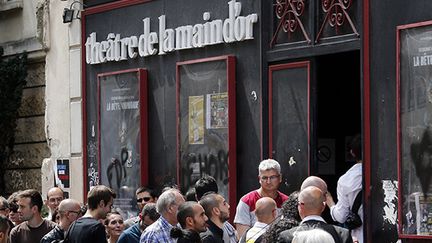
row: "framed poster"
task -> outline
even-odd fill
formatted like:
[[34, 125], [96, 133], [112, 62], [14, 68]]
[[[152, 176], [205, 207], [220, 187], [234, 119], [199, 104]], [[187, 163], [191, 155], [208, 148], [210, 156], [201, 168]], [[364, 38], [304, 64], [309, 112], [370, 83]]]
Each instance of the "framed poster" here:
[[[178, 183], [184, 192], [193, 187], [196, 181], [206, 174], [212, 176], [216, 179], [219, 191], [231, 205], [236, 205], [236, 140], [235, 71], [235, 59], [232, 55], [181, 62], [176, 64], [177, 86], [177, 171]], [[230, 208], [235, 211], [235, 206]]]
[[98, 74], [98, 123], [99, 166], [98, 171], [101, 184], [108, 186], [116, 192], [117, 196], [114, 200], [114, 207], [123, 214], [124, 219], [136, 216], [138, 212], [136, 203], [135, 192], [138, 187], [147, 184], [148, 178], [147, 124], [147, 72], [143, 69], [135, 69], [109, 73]]
[[400, 26], [397, 29], [397, 113], [398, 165], [398, 198], [387, 198], [386, 213], [386, 220], [396, 222], [396, 210], [394, 206], [398, 202], [398, 218], [400, 238], [423, 238], [432, 239], [432, 121], [432, 21]]

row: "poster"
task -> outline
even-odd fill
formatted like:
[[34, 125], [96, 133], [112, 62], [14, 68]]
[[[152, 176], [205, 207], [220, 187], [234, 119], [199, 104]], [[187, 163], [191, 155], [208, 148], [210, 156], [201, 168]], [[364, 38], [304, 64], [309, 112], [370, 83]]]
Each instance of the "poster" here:
[[190, 96], [189, 99], [189, 144], [204, 144], [204, 101], [203, 96]]
[[432, 121], [432, 25], [413, 25], [409, 28], [400, 30], [400, 44], [399, 48], [400, 56], [400, 71], [399, 75], [400, 81], [399, 89], [400, 99], [400, 117], [398, 117], [400, 122], [400, 142], [401, 150], [400, 154], [401, 172], [401, 190], [404, 194], [400, 202], [403, 217], [402, 232], [407, 234], [426, 235], [432, 235], [432, 184], [430, 157], [432, 153], [431, 127]]
[[228, 95], [226, 91], [222, 93], [207, 94], [207, 102], [206, 127], [209, 129], [227, 128], [228, 126]]
[[125, 219], [136, 216], [138, 209], [134, 200], [135, 190], [141, 185], [140, 156], [140, 124], [139, 81], [137, 72], [118, 73], [118, 74], [99, 76], [100, 98], [99, 103], [100, 121], [99, 125], [100, 135], [100, 168], [101, 184], [109, 186], [116, 192], [117, 196], [114, 202], [114, 208], [119, 211]]

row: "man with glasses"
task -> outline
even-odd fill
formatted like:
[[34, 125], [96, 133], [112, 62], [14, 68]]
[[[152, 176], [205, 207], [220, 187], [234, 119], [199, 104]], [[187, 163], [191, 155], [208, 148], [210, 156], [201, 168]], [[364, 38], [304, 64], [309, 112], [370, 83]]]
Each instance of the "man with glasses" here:
[[[145, 187], [141, 187], [136, 190], [137, 205], [140, 213], [142, 211], [144, 206], [148, 203], [156, 203], [157, 199], [157, 195], [153, 189]], [[128, 219], [124, 222], [125, 228], [126, 229], [135, 224], [139, 222], [140, 219], [138, 214], [138, 216]]]
[[43, 200], [41, 194], [36, 190], [32, 189], [28, 189], [18, 194], [18, 212], [21, 218], [24, 222], [15, 227], [11, 230], [10, 237], [10, 243], [39, 243], [43, 236], [53, 229], [57, 225], [51, 221], [43, 219], [41, 216], [41, 209], [43, 204]]
[[267, 159], [260, 162], [258, 169], [259, 173], [258, 177], [261, 187], [258, 189], [248, 193], [241, 198], [237, 206], [236, 213], [234, 220], [237, 230], [238, 234], [240, 237], [250, 228], [254, 225], [257, 220], [255, 214], [254, 214], [256, 202], [261, 198], [266, 197], [270, 197], [276, 202], [278, 214], [279, 215], [282, 203], [288, 199], [288, 196], [278, 191], [279, 186], [282, 181], [282, 178], [280, 164], [275, 160], [271, 159]]
[[81, 216], [81, 207], [79, 202], [73, 199], [65, 199], [59, 204], [58, 209], [58, 213], [60, 217], [59, 220], [59, 224], [52, 230], [43, 237], [40, 243], [50, 243], [59, 241], [64, 240], [65, 233], [68, 229], [71, 224]]
[[100, 221], [106, 218], [106, 216], [111, 210], [113, 204], [113, 200], [116, 196], [115, 192], [110, 188], [103, 185], [99, 185], [92, 188], [89, 192], [87, 196], [87, 201], [88, 207], [87, 211], [84, 216], [75, 221], [70, 227], [65, 238], [68, 243], [106, 243], [107, 241], [105, 227]]
[[57, 210], [60, 203], [64, 198], [64, 193], [62, 189], [58, 187], [54, 187], [50, 189], [49, 189], [47, 193], [47, 199], [45, 202], [49, 210], [49, 213], [46, 219], [51, 220], [52, 218], [53, 213]]

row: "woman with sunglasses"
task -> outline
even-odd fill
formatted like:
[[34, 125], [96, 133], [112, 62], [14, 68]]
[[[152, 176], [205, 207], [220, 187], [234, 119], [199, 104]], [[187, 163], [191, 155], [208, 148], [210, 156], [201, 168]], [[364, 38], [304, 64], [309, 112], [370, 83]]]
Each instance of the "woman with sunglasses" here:
[[107, 240], [108, 243], [116, 243], [124, 230], [124, 227], [123, 218], [118, 211], [112, 211], [106, 215], [105, 224], [108, 239]]

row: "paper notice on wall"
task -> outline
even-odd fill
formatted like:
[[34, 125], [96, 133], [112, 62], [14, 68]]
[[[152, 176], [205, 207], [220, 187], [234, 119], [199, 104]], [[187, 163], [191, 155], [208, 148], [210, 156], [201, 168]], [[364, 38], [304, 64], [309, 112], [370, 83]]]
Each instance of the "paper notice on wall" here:
[[189, 99], [189, 144], [204, 144], [204, 100], [203, 96], [190, 96]]
[[382, 186], [384, 193], [384, 201], [385, 205], [383, 209], [384, 213], [383, 218], [385, 223], [386, 222], [395, 225], [397, 221], [397, 205], [396, 205], [398, 197], [397, 196], [398, 185], [398, 181], [384, 180], [382, 182]]
[[226, 128], [228, 127], [228, 95], [226, 91], [221, 93], [208, 94], [206, 98], [207, 106], [206, 121], [206, 125], [207, 129], [211, 129]]

